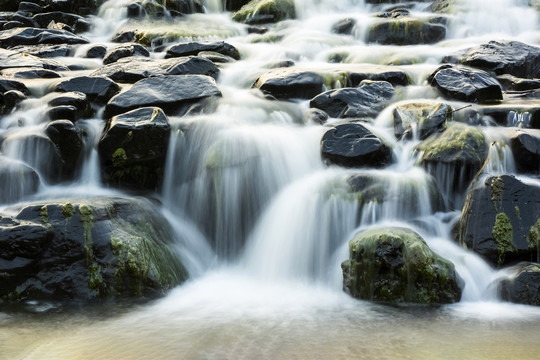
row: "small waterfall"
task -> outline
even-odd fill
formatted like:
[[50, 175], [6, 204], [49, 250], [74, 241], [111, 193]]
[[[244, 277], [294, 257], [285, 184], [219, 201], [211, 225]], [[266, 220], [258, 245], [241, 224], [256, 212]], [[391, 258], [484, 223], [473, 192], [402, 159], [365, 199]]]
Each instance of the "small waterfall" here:
[[485, 128], [484, 132], [486, 135], [486, 140], [489, 144], [488, 159], [483, 173], [494, 175], [503, 174], [515, 174], [516, 172], [515, 160], [509, 145], [510, 140], [506, 131], [500, 131], [500, 128]]

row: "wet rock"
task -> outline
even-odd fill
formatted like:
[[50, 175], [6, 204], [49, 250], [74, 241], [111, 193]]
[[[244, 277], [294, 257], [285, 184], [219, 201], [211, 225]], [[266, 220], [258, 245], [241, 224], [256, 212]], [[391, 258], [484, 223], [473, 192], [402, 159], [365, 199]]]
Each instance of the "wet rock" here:
[[30, 95], [30, 92], [26, 86], [21, 82], [14, 80], [2, 78], [0, 78], [0, 93], [4, 93], [8, 91], [13, 90], [19, 91], [25, 95], [27, 96]]
[[20, 1], [18, 5], [18, 11], [23, 12], [36, 14], [41, 13], [44, 11], [43, 7], [41, 6], [37, 3], [24, 1]]
[[39, 24], [29, 17], [26, 13], [20, 12], [18, 11], [13, 14], [11, 18], [11, 22], [17, 22], [23, 25], [23, 27], [39, 27]]
[[318, 108], [326, 112], [330, 116], [336, 118], [365, 118], [376, 117], [386, 104], [394, 95], [394, 90], [391, 84], [383, 81], [375, 82], [365, 81], [357, 88], [345, 88], [327, 91], [317, 96], [310, 101], [310, 107]]
[[174, 16], [179, 16], [183, 14], [201, 13], [205, 11], [203, 5], [199, 0], [167, 0], [166, 2], [153, 0], [144, 0], [139, 2], [141, 10], [140, 15], [143, 15], [155, 18], [155, 17]]
[[326, 123], [329, 117], [327, 113], [322, 110], [315, 108], [310, 108], [304, 112], [304, 122], [307, 124], [317, 124], [321, 125]]
[[399, 19], [394, 19], [375, 22], [368, 30], [367, 38], [367, 42], [371, 43], [403, 45], [432, 44], [440, 41], [444, 39], [446, 35], [446, 27], [440, 24], [435, 23], [431, 23], [427, 20], [400, 17]]
[[265, 93], [269, 94], [278, 99], [282, 99], [286, 100], [293, 99], [309, 99], [314, 97], [324, 91], [324, 77], [313, 71], [294, 70], [292, 71], [287, 68], [279, 68], [268, 72], [260, 76], [253, 85]]
[[293, 0], [251, 0], [250, 2], [243, 6], [238, 11], [233, 14], [233, 20], [236, 21], [248, 24], [273, 23], [288, 19], [294, 19], [296, 16], [295, 5]]
[[509, 278], [502, 279], [498, 285], [498, 291], [502, 300], [522, 304], [540, 306], [540, 267], [538, 263], [522, 263], [510, 269], [512, 273]]
[[40, 180], [38, 174], [30, 167], [22, 162], [13, 160], [3, 156], [0, 156], [0, 180], [2, 184], [3, 190], [0, 194], [0, 203], [3, 204], [14, 203], [21, 200], [25, 197], [36, 193], [40, 184]]
[[35, 56], [30, 55], [26, 56], [23, 54], [13, 51], [4, 49], [0, 49], [0, 70], [8, 69], [13, 68], [42, 68], [57, 71], [67, 71], [68, 67], [62, 64], [57, 61], [49, 59], [41, 59]]
[[47, 112], [47, 116], [51, 121], [56, 120], [65, 119], [71, 121], [69, 122], [74, 122], [79, 119], [79, 115], [76, 107], [71, 105], [60, 105], [50, 108]]
[[437, 181], [450, 207], [461, 208], [464, 194], [468, 186], [483, 166], [487, 156], [487, 143], [484, 135], [479, 129], [453, 122], [447, 124], [447, 128], [442, 132], [433, 134], [420, 143], [416, 149], [421, 152], [420, 163]]
[[38, 29], [36, 28], [19, 28], [15, 29], [0, 31], [0, 47], [4, 48], [8, 48], [20, 45], [56, 44], [85, 44], [89, 42], [88, 40], [84, 38], [63, 30]]
[[92, 116], [94, 112], [89, 101], [85, 93], [79, 92], [67, 92], [65, 93], [59, 93], [53, 94], [54, 96], [50, 101], [49, 99], [48, 105], [52, 107], [61, 106], [72, 106], [76, 109], [78, 117], [83, 118]]
[[127, 43], [119, 46], [114, 47], [106, 53], [103, 59], [103, 64], [107, 65], [115, 62], [122, 58], [137, 56], [149, 57], [150, 55], [149, 51], [144, 47], [138, 44], [134, 43]]
[[2, 9], [2, 11], [11, 11], [13, 12], [18, 10], [18, 4], [19, 0], [0, 0], [0, 9]]
[[56, 78], [60, 78], [61, 76], [60, 74], [54, 71], [46, 69], [40, 68], [11, 68], [0, 71], [0, 74], [3, 76], [24, 79]]
[[540, 48], [516, 41], [506, 41], [491, 41], [455, 54], [445, 57], [442, 62], [456, 63], [489, 71], [499, 75], [506, 74], [510, 74], [518, 77], [531, 79], [536, 78], [540, 78]]
[[502, 74], [504, 75], [497, 76], [497, 80], [506, 90], [519, 91], [523, 91], [540, 89], [540, 79], [529, 79], [519, 78], [512, 75], [506, 74]]
[[86, 58], [95, 58], [102, 59], [104, 58], [106, 53], [107, 53], [107, 48], [103, 45], [94, 45], [88, 49], [85, 55]]
[[78, 14], [83, 16], [95, 13], [96, 11], [106, 0], [47, 0], [47, 9], [50, 11], [61, 11], [59, 12]]
[[20, 212], [14, 217], [3, 215], [0, 224], [0, 272], [3, 282], [0, 292], [0, 302], [21, 304], [28, 301], [43, 301], [58, 302], [62, 305], [72, 305], [84, 303], [94, 303], [119, 298], [148, 299], [164, 295], [166, 291], [187, 279], [187, 274], [174, 248], [174, 236], [170, 226], [155, 205], [144, 199], [99, 198], [68, 202], [48, 202], [31, 204], [14, 210]]
[[61, 82], [56, 85], [55, 90], [61, 92], [81, 92], [85, 94], [89, 100], [101, 104], [105, 103], [121, 90], [120, 88], [115, 82], [108, 78], [96, 76], [79, 76]]
[[402, 139], [417, 138], [423, 140], [434, 133], [445, 129], [447, 121], [452, 119], [452, 107], [443, 103], [420, 103], [412, 102], [405, 104], [399, 105], [395, 107], [392, 113], [392, 118], [394, 126], [394, 134], [397, 139]]
[[225, 10], [233, 12], [239, 10], [242, 6], [246, 5], [249, 1], [250, 0], [230, 0], [225, 2]]
[[72, 178], [78, 168], [83, 152], [83, 144], [81, 130], [69, 120], [56, 120], [50, 122], [45, 129], [45, 133], [51, 140], [55, 146], [62, 163], [62, 170], [63, 178]]
[[73, 29], [75, 33], [79, 33], [86, 32], [90, 30], [91, 25], [89, 21], [83, 17], [75, 14], [57, 11], [52, 11], [54, 12], [40, 13], [35, 15], [31, 18], [42, 28], [47, 28], [51, 22], [59, 23], [63, 23], [67, 25]]
[[333, 33], [339, 34], [348, 35], [352, 34], [352, 32], [357, 22], [355, 19], [350, 18], [346, 18], [346, 19], [341, 20], [334, 24], [331, 29]]
[[71, 46], [64, 44], [59, 44], [55, 45], [38, 45], [16, 46], [12, 47], [9, 49], [25, 56], [31, 55], [35, 56], [39, 58], [46, 58], [63, 57], [68, 56], [71, 50]]
[[228, 43], [221, 41], [216, 42], [192, 42], [175, 44], [168, 47], [166, 50], [165, 58], [179, 57], [188, 56], [195, 55], [193, 56], [199, 55], [200, 52], [212, 51], [232, 58], [236, 60], [240, 60], [240, 55], [237, 49], [233, 46]]
[[129, 188], [155, 190], [162, 180], [168, 145], [171, 130], [167, 116], [159, 107], [146, 107], [137, 109], [111, 118], [105, 126], [103, 134], [99, 142], [98, 150], [104, 174], [104, 180], [108, 183], [123, 188]]
[[361, 124], [358, 123], [340, 124], [327, 131], [323, 136], [321, 142], [321, 152], [323, 159], [330, 163], [347, 167], [383, 167], [391, 163], [392, 159], [392, 151], [391, 147]]
[[344, 283], [344, 289], [356, 298], [371, 301], [396, 304], [410, 303], [419, 304], [435, 304], [454, 303], [460, 301], [463, 284], [452, 263], [436, 254], [432, 251], [418, 234], [411, 230], [403, 228], [383, 228], [362, 232], [349, 242], [349, 260], [342, 263]]
[[16, 90], [10, 90], [2, 94], [0, 92], [0, 114], [5, 114], [9, 113], [21, 102], [28, 98], [25, 94], [20, 91]]
[[435, 0], [427, 9], [427, 10], [435, 13], [448, 14], [452, 14], [453, 12], [453, 8], [455, 1], [456, 0]]
[[151, 106], [155, 106], [159, 107], [168, 113], [177, 114], [185, 113], [191, 107], [204, 100], [221, 96], [221, 92], [217, 87], [215, 81], [210, 77], [202, 75], [166, 75], [143, 79], [137, 82], [130, 88], [113, 97], [108, 103], [105, 109], [105, 116], [109, 117], [141, 107]]
[[537, 174], [540, 169], [540, 130], [530, 130], [521, 129], [513, 131], [510, 137], [510, 145], [514, 159], [517, 171], [521, 173]]
[[9, 30], [21, 28], [25, 27], [25, 26], [22, 22], [18, 21], [7, 21], [9, 22], [5, 22], [1, 28], [3, 30]]
[[460, 66], [443, 65], [430, 75], [428, 82], [435, 87], [448, 98], [469, 102], [483, 103], [488, 102], [492, 102], [502, 100], [502, 90], [498, 81], [486, 72], [478, 70], [473, 70]]
[[[134, 42], [136, 38], [136, 35], [134, 30], [125, 30], [119, 29], [113, 36], [111, 40], [111, 42], [119, 43], [123, 43]], [[147, 45], [152, 45], [150, 44], [144, 44]]]
[[540, 238], [540, 187], [526, 184], [512, 176], [503, 175], [490, 177], [479, 181], [470, 189], [460, 217], [458, 239], [460, 243], [479, 254], [494, 265], [499, 266], [518, 261], [528, 261], [536, 259]]

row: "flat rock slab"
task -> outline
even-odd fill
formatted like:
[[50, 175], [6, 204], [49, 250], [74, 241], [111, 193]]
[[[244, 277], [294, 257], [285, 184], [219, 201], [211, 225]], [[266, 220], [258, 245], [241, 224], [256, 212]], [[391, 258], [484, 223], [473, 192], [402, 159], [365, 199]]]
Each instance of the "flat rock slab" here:
[[55, 44], [85, 44], [90, 42], [87, 39], [73, 34], [67, 31], [61, 30], [42, 29], [34, 28], [15, 28], [10, 30], [0, 31], [0, 47], [5, 48], [21, 45]]

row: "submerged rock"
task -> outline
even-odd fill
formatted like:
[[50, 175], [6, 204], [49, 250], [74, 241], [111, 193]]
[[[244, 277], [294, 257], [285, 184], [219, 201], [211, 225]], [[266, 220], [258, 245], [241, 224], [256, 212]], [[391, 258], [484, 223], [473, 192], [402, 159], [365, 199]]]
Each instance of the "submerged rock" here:
[[465, 246], [479, 254], [494, 265], [499, 266], [518, 261], [530, 261], [536, 259], [540, 241], [540, 187], [526, 184], [509, 175], [487, 177], [484, 181], [479, 181], [469, 190], [459, 223], [458, 241]]
[[383, 167], [392, 162], [392, 148], [380, 138], [370, 131], [363, 125], [358, 123], [340, 124], [327, 131], [322, 138], [321, 143], [321, 153], [323, 158], [330, 163], [347, 167]]
[[0, 289], [0, 302], [11, 302], [19, 304], [29, 301], [43, 301], [60, 302], [68, 305], [124, 298], [153, 298], [161, 295], [187, 278], [187, 274], [174, 248], [174, 236], [169, 224], [160, 214], [155, 205], [144, 199], [99, 198], [68, 202], [48, 202], [32, 204], [15, 210], [19, 213], [14, 216], [2, 215], [0, 222], [0, 271], [3, 285]]
[[540, 306], [540, 265], [537, 263], [523, 263], [509, 269], [514, 273], [507, 278], [502, 279], [498, 285], [498, 291], [501, 298], [503, 300], [521, 304]]
[[419, 304], [441, 304], [458, 302], [461, 297], [463, 283], [456, 272], [453, 264], [433, 252], [419, 235], [411, 230], [403, 228], [384, 228], [365, 231], [358, 234], [349, 242], [349, 260], [343, 262], [342, 266], [344, 282], [344, 289], [356, 298], [371, 301], [396, 304], [410, 303]]
[[510, 145], [516, 166], [517, 171], [524, 173], [537, 174], [540, 169], [540, 130], [520, 129], [513, 132], [510, 137]]
[[399, 105], [395, 107], [392, 113], [392, 118], [394, 126], [394, 134], [397, 139], [416, 137], [423, 140], [434, 133], [445, 129], [447, 121], [451, 119], [452, 107], [443, 103], [420, 103], [412, 102], [405, 104]]
[[234, 21], [243, 22], [248, 24], [274, 23], [288, 19], [293, 19], [296, 17], [295, 4], [293, 0], [251, 0], [250, 2], [243, 6], [238, 11], [234, 13], [232, 17]]

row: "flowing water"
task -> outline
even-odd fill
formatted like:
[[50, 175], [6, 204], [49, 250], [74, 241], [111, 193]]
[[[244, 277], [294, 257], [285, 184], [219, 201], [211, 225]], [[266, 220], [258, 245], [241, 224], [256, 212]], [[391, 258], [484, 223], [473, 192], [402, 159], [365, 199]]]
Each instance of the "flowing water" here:
[[[320, 139], [327, 127], [304, 123], [302, 114], [308, 107], [307, 102], [268, 101], [249, 88], [267, 64], [290, 59], [303, 68], [325, 68], [331, 55], [346, 49], [348, 63], [401, 64], [417, 82], [398, 94], [398, 100], [431, 99], [437, 96], [423, 80], [447, 53], [489, 40], [504, 38], [539, 44], [538, 17], [526, 0], [458, 0], [456, 14], [449, 19], [448, 39], [435, 45], [383, 46], [364, 43], [365, 31], [375, 7], [360, 0], [296, 0], [298, 19], [281, 23], [269, 33], [281, 40], [269, 43], [255, 41], [260, 34], [248, 34], [243, 27], [232, 22], [219, 1], [205, 3], [208, 13], [185, 16], [170, 25], [209, 31], [208, 39], [224, 38], [242, 52], [243, 60], [223, 66], [218, 83], [224, 95], [214, 114], [170, 118], [173, 127], [163, 186], [159, 195], [165, 215], [177, 233], [178, 250], [192, 278], [162, 299], [143, 305], [118, 305], [58, 312], [46, 304], [29, 304], [30, 313], [0, 312], [0, 359], [455, 359], [537, 359], [540, 352], [540, 309], [500, 302], [491, 282], [504, 275], [450, 240], [450, 231], [461, 210], [452, 206], [455, 199], [446, 200], [443, 205], [431, 204], [431, 192], [437, 188], [448, 198], [451, 184], [439, 184], [416, 163], [415, 140], [394, 145], [394, 164], [383, 170], [348, 170], [324, 165], [320, 157]], [[383, 306], [353, 299], [343, 292], [340, 263], [348, 257], [348, 240], [359, 230], [389, 225], [409, 227], [421, 234], [433, 250], [453, 262], [465, 285], [461, 303], [434, 308]], [[104, 121], [99, 117], [78, 122], [85, 132], [84, 161], [73, 184], [49, 185], [46, 143], [35, 140], [43, 136], [47, 97], [26, 100], [16, 112], [1, 119], [0, 131], [6, 139], [2, 145], [2, 155], [31, 166], [40, 174], [40, 191], [23, 201], [102, 195], [125, 195], [101, 185], [96, 148]], [[102, 6], [91, 33], [84, 34], [95, 43], [107, 43], [116, 29], [126, 21], [125, 0], [110, 0]], [[368, 174], [385, 184], [387, 202], [368, 202], [361, 208], [342, 192], [350, 176]], [[516, 173], [504, 132], [485, 128], [490, 144], [490, 160], [484, 171], [491, 174]], [[394, 143], [388, 111], [383, 111], [370, 128]], [[352, 36], [332, 34], [331, 25], [346, 17], [358, 20]], [[527, 121], [527, 114], [511, 114], [508, 126], [519, 126]], [[29, 83], [35, 93], [44, 93], [47, 83]], [[412, 12], [422, 17], [426, 2], [413, 5]], [[75, 64], [85, 47], [81, 46], [73, 59], [58, 59]]]

